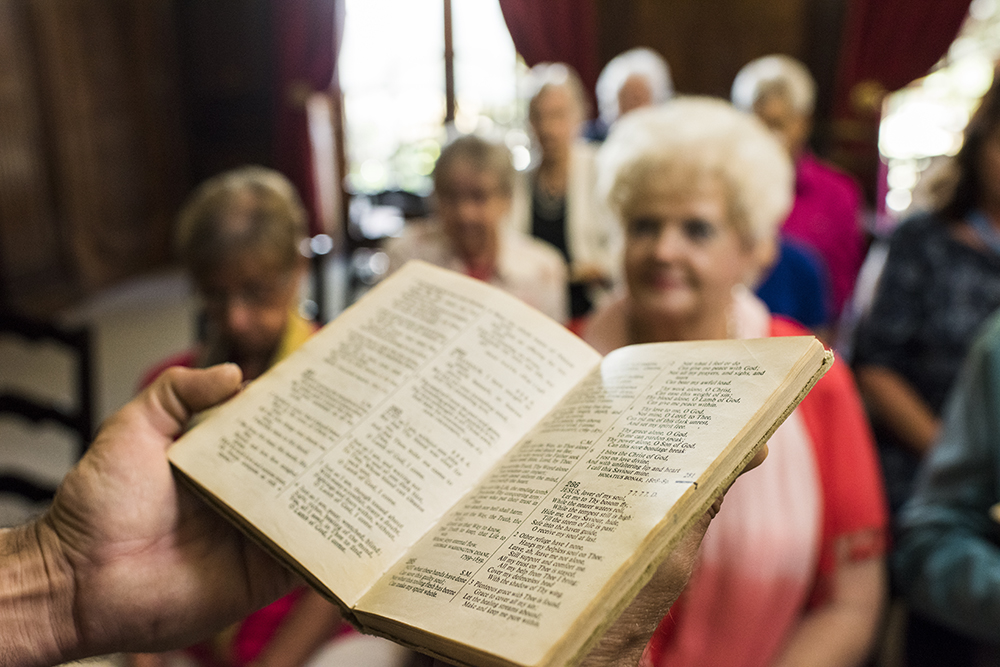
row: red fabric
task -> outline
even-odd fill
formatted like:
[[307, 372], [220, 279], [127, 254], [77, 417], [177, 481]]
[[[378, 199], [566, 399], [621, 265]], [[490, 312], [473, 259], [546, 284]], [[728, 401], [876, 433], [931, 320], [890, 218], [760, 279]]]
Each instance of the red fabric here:
[[309, 213], [311, 233], [320, 233], [317, 196], [305, 100], [307, 94], [335, 87], [336, 59], [342, 37], [344, 10], [344, 0], [272, 0], [271, 5], [274, 22], [277, 63], [276, 118], [274, 156], [277, 167], [295, 184]]
[[867, 80], [877, 81], [888, 91], [896, 90], [925, 74], [944, 55], [956, 36], [968, 12], [970, 0], [850, 0], [840, 58], [837, 102], [841, 111], [848, 109], [850, 90], [859, 82]]
[[584, 315], [572, 319], [566, 324], [566, 328], [573, 333], [582, 338], [589, 321], [589, 315]]
[[246, 667], [257, 658], [277, 631], [284, 617], [290, 612], [306, 589], [301, 588], [283, 597], [269, 605], [253, 613], [242, 621], [230, 643], [221, 647], [215, 640], [208, 640], [185, 648], [184, 652], [193, 659], [202, 667]]
[[[836, 562], [834, 538], [847, 535], [853, 536], [848, 548], [850, 558], [862, 559], [885, 553], [888, 521], [887, 503], [873, 436], [851, 373], [843, 361], [837, 361], [800, 404], [799, 408], [813, 443], [822, 484], [824, 508], [837, 507], [838, 512], [823, 512], [822, 545], [819, 559], [817, 581], [810, 603], [815, 606], [828, 599]], [[808, 335], [808, 331], [798, 324], [780, 317], [773, 317], [771, 336]], [[843, 447], [842, 442], [853, 442], [855, 446]]]
[[281, 625], [284, 618], [291, 612], [306, 589], [301, 588], [252, 613], [241, 622], [232, 644], [232, 667], [241, 667], [249, 664], [255, 660], [268, 644]]
[[944, 55], [956, 36], [968, 12], [970, 0], [849, 0], [838, 66], [833, 109], [834, 123], [834, 146], [832, 152], [860, 178], [870, 196], [875, 196], [879, 161], [877, 142], [881, 110], [880, 94], [897, 90], [925, 74]]
[[516, 49], [530, 67], [542, 62], [562, 62], [570, 65], [578, 72], [585, 88], [592, 100], [598, 74], [597, 51], [597, 31], [596, 8], [593, 0], [499, 0], [502, 12]]
[[[847, 558], [859, 560], [881, 555], [886, 548], [887, 511], [874, 443], [851, 375], [845, 364], [837, 362], [826, 374], [800, 404], [798, 409], [810, 438], [819, 476], [822, 499], [821, 534], [816, 575], [809, 605], [813, 609], [828, 600], [836, 565], [835, 548], [842, 538], [849, 538]], [[675, 640], [676, 620], [685, 615], [683, 595], [659, 624], [646, 649], [642, 665], [664, 666], [664, 653]], [[771, 322], [770, 336], [807, 335], [808, 331], [790, 320], [774, 317]], [[728, 641], [723, 632], [719, 641]]]
[[856, 278], [864, 259], [865, 243], [861, 222], [861, 191], [853, 178], [821, 162], [807, 152], [797, 160], [794, 205], [782, 227], [782, 234], [809, 246], [822, 257], [830, 282], [832, 302], [829, 306], [835, 318], [839, 317], [847, 300], [853, 291]]
[[494, 275], [495, 274], [494, 267], [481, 265], [479, 266], [472, 266], [466, 265], [466, 270], [465, 272], [467, 276], [474, 278], [483, 282], [490, 282]]

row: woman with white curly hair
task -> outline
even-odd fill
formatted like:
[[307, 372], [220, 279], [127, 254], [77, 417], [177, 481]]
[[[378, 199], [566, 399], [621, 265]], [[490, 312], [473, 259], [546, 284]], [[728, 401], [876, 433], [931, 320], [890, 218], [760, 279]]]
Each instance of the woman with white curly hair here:
[[611, 234], [615, 227], [595, 192], [596, 170], [596, 146], [582, 139], [580, 132], [589, 105], [577, 73], [565, 63], [540, 63], [532, 68], [526, 82], [529, 124], [538, 150], [533, 163], [518, 181], [513, 200], [511, 217], [516, 229], [549, 243], [561, 253], [569, 268], [568, 300], [570, 311], [570, 327], [575, 330], [610, 288], [614, 259]]
[[[651, 665], [853, 665], [862, 663], [873, 642], [885, 591], [884, 555], [886, 519], [883, 492], [870, 432], [848, 369], [837, 363], [770, 439], [768, 466], [734, 484], [715, 523], [708, 530], [692, 580], [647, 647], [646, 662]], [[742, 338], [805, 334], [803, 327], [770, 314], [749, 289], [773, 257], [778, 227], [792, 203], [793, 170], [788, 154], [758, 120], [720, 100], [682, 97], [661, 107], [635, 111], [616, 124], [599, 154], [599, 181], [623, 227], [625, 294], [595, 315], [584, 337], [603, 353], [627, 344], [672, 340]]]
[[807, 141], [811, 133], [816, 96], [816, 83], [804, 64], [786, 55], [776, 54], [755, 59], [743, 67], [737, 75], [732, 86], [731, 99], [738, 108], [756, 114], [782, 142], [795, 164], [795, 202], [781, 226], [783, 238], [817, 254], [829, 282], [829, 314], [835, 323], [852, 293], [865, 254], [865, 234], [861, 220], [862, 193], [854, 178], [818, 158], [809, 150]]
[[665, 59], [654, 50], [642, 46], [620, 53], [605, 65], [598, 78], [595, 91], [598, 103], [598, 119], [588, 130], [589, 138], [602, 142], [610, 128], [618, 118], [632, 110], [665, 102], [672, 97], [674, 90], [670, 69]]

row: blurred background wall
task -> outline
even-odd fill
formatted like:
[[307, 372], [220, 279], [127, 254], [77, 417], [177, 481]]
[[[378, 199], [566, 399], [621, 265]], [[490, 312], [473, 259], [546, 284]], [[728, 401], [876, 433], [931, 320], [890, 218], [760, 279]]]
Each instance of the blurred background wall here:
[[[127, 278], [165, 266], [170, 260], [169, 238], [172, 216], [194, 183], [225, 168], [250, 162], [278, 166], [297, 181], [314, 216], [314, 231], [340, 234], [350, 192], [344, 192], [343, 116], [334, 64], [343, 25], [342, 0], [0, 0], [0, 307], [43, 316]], [[875, 146], [882, 93], [892, 89], [879, 83], [882, 68], [902, 62], [914, 73], [894, 71], [889, 76], [920, 76], [941, 56], [967, 13], [969, 0], [896, 2], [865, 0], [574, 0], [539, 3], [500, 0], [505, 19], [524, 58], [563, 22], [559, 10], [572, 19], [571, 30], [545, 54], [590, 44], [583, 78], [588, 81], [615, 54], [634, 46], [652, 46], [669, 60], [678, 92], [727, 96], [734, 75], [745, 62], [766, 53], [785, 52], [804, 61], [817, 79], [820, 93], [814, 148], [856, 174], [873, 195], [878, 161]], [[319, 90], [331, 103], [324, 111], [337, 153], [323, 172], [312, 155], [308, 98]], [[316, 176], [324, 173], [339, 196], [323, 203]], [[540, 37], [522, 34], [538, 25]], [[548, 16], [532, 16], [542, 4]]]

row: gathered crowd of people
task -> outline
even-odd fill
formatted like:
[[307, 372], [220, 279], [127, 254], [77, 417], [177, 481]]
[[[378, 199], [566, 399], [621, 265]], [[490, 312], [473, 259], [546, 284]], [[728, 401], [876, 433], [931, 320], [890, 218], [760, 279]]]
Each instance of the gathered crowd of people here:
[[[632, 343], [815, 335], [839, 352], [836, 364], [772, 436], [766, 462], [733, 484], [717, 517], [709, 515], [691, 533], [684, 556], [669, 560], [638, 615], [653, 634], [630, 653], [616, 648], [634, 638], [617, 625], [587, 664], [636, 664], [647, 667], [700, 666], [866, 665], [896, 632], [904, 665], [1000, 665], [1000, 313], [1000, 195], [1000, 78], [986, 93], [971, 119], [940, 204], [901, 221], [888, 240], [888, 253], [871, 305], [850, 332], [840, 326], [872, 238], [864, 225], [862, 190], [854, 178], [816, 156], [809, 147], [817, 94], [815, 81], [802, 62], [777, 54], [750, 61], [734, 78], [730, 100], [676, 94], [667, 63], [650, 49], [634, 49], [611, 60], [597, 81], [595, 114], [577, 72], [562, 62], [532, 67], [525, 102], [535, 158], [525, 171], [515, 170], [508, 147], [487, 137], [465, 134], [444, 145], [433, 173], [432, 212], [384, 243], [390, 273], [415, 258], [494, 284], [570, 328], [603, 354]], [[217, 369], [193, 376], [164, 369], [235, 364], [244, 380], [254, 379], [306, 340], [317, 327], [297, 313], [298, 290], [307, 269], [299, 248], [306, 232], [305, 213], [293, 186], [279, 172], [246, 166], [212, 178], [196, 190], [178, 218], [176, 247], [203, 305], [198, 345], [149, 371], [143, 394], [109, 425], [98, 453], [122, 446], [114, 437], [159, 423], [145, 438], [166, 442], [178, 432], [191, 409], [219, 401], [234, 392], [239, 381]], [[225, 602], [228, 611], [209, 623], [134, 643], [102, 629], [67, 651], [52, 650], [10, 664], [36, 664], [105, 649], [144, 651], [187, 645], [185, 658], [203, 667], [303, 666], [321, 645], [353, 634], [336, 609], [308, 587], [292, 583]], [[43, 523], [58, 535], [87, 475], [117, 474], [96, 467], [75, 473]], [[158, 421], [140, 416], [161, 409], [150, 396], [180, 394], [184, 409]], [[133, 653], [133, 665], [167, 666], [167, 654]], [[902, 610], [902, 624], [886, 623], [890, 609]], [[121, 539], [96, 521], [88, 531]], [[245, 613], [280, 594], [285, 596], [250, 615]], [[173, 627], [159, 618], [142, 627]]]
[[[993, 84], [973, 116], [938, 205], [903, 220], [887, 240], [888, 254], [869, 306], [851, 327], [843, 326], [872, 236], [865, 227], [862, 189], [852, 176], [817, 157], [809, 147], [818, 90], [806, 66], [783, 54], [749, 62], [734, 78], [730, 101], [675, 94], [668, 64], [650, 49], [636, 49], [610, 61], [595, 90], [600, 112], [588, 123], [587, 97], [575, 72], [563, 63], [540, 63], [529, 72], [528, 121], [536, 149], [534, 162], [521, 174], [497, 175], [499, 199], [489, 237], [496, 248], [529, 242], [555, 249], [564, 269], [530, 270], [534, 250], [518, 259], [531, 285], [529, 296], [508, 277], [513, 271], [497, 252], [489, 265], [462, 258], [467, 243], [452, 221], [455, 171], [450, 153], [471, 142], [491, 146], [489, 139], [461, 137], [445, 148], [435, 180], [436, 219], [414, 223], [386, 246], [393, 267], [414, 256], [498, 284], [540, 308], [563, 294], [563, 311], [542, 308], [604, 353], [630, 343], [811, 334], [847, 353], [772, 438], [768, 464], [732, 486], [724, 511], [705, 536], [693, 577], [643, 654], [647, 665], [862, 665], [886, 642], [898, 642], [901, 665], [1000, 664], [1000, 649], [1000, 579], [1000, 557], [986, 561], [988, 548], [1000, 544], [1000, 526], [988, 510], [1000, 500], [1000, 465], [982, 461], [1000, 448], [1000, 426], [983, 415], [953, 417], [952, 433], [943, 424], [949, 396], [966, 392], [960, 410], [983, 406], [959, 380], [974, 339], [1000, 305], [1000, 165], [1000, 81]], [[961, 488], [980, 482], [975, 508], [932, 505], [963, 502]], [[989, 392], [989, 351], [983, 350], [974, 382]], [[957, 448], [976, 434], [978, 451], [958, 453]], [[942, 464], [935, 443], [956, 457]], [[469, 164], [463, 171], [472, 178], [479, 168]], [[887, 624], [890, 608], [903, 611]]]

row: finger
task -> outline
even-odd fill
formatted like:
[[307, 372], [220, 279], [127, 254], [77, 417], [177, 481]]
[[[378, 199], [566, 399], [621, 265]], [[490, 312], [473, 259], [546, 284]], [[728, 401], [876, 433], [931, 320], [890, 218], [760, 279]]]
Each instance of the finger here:
[[[659, 576], [666, 577], [665, 589], [672, 592], [668, 595], [661, 596], [663, 600], [671, 601], [677, 597], [684, 586], [693, 568], [702, 541], [712, 520], [720, 512], [727, 489], [726, 488], [700, 518], [694, 524], [683, 537], [665, 562], [661, 567]], [[740, 473], [740, 475], [760, 465], [766, 458], [768, 454], [768, 448], [766, 442], [757, 452]]]
[[753, 469], [760, 465], [766, 458], [768, 454], [768, 447], [766, 443], [756, 452], [756, 454], [745, 467], [741, 473], [741, 474]]
[[168, 387], [174, 392], [178, 399], [186, 405], [190, 414], [215, 406], [233, 396], [240, 388], [242, 381], [242, 372], [237, 364], [227, 363], [204, 369], [175, 368], [176, 373], [168, 375]]
[[158, 432], [172, 437], [180, 433], [194, 414], [223, 402], [239, 391], [242, 381], [242, 372], [236, 364], [227, 363], [204, 369], [193, 369], [178, 367], [169, 368], [154, 381], [139, 398], [150, 412], [147, 416], [157, 427]]
[[704, 529], [707, 529], [708, 522], [716, 516], [720, 510], [725, 495], [738, 477], [762, 464], [768, 455], [768, 447], [766, 443], [754, 454], [754, 456], [730, 483], [715, 500], [713, 504], [706, 513], [707, 520], [704, 525]]

